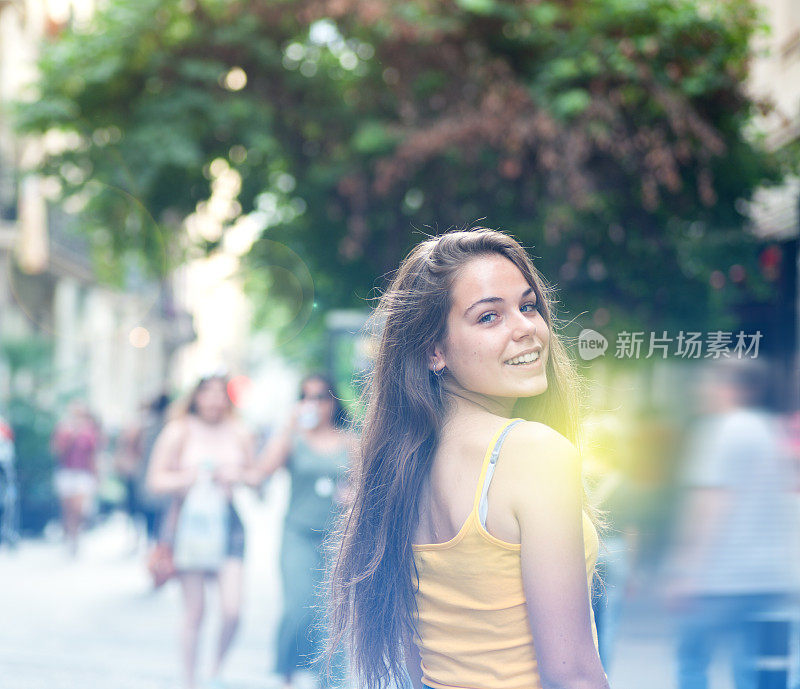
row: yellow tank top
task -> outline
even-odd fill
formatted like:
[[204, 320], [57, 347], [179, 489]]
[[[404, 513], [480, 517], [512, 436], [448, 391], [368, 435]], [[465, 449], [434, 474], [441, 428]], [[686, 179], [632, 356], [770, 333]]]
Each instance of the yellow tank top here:
[[[415, 642], [420, 652], [424, 684], [434, 689], [536, 689], [541, 687], [527, 611], [521, 571], [520, 544], [508, 543], [493, 536], [485, 529], [486, 495], [502, 443], [511, 427], [521, 419], [512, 419], [497, 431], [486, 451], [472, 510], [457, 535], [445, 543], [413, 545], [420, 586], [416, 598], [418, 614]], [[587, 581], [590, 588], [599, 545], [597, 533], [590, 519], [584, 512], [583, 525]], [[597, 645], [595, 625], [592, 617], [592, 631]]]

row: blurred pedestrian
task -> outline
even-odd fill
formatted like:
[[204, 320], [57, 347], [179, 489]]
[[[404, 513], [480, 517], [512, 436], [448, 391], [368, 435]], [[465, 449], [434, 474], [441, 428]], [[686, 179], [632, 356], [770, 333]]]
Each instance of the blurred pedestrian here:
[[707, 672], [715, 650], [728, 646], [736, 689], [754, 689], [758, 687], [756, 665], [759, 643], [755, 621], [771, 614], [785, 612], [800, 583], [797, 546], [798, 530], [796, 507], [791, 491], [794, 484], [793, 467], [781, 448], [780, 430], [774, 418], [762, 408], [762, 397], [769, 372], [765, 364], [749, 360], [719, 361], [706, 369], [700, 379], [701, 419], [690, 440], [684, 476], [685, 502], [672, 565], [671, 599], [679, 614], [678, 675], [680, 689], [705, 689], [708, 685]]
[[139, 466], [142, 461], [142, 452], [140, 444], [140, 426], [138, 421], [122, 428], [116, 438], [113, 455], [113, 468], [115, 477], [120, 481], [123, 491], [122, 508], [129, 518], [133, 531], [134, 537], [132, 550], [136, 550], [138, 546], [138, 530], [137, 526], [138, 514], [138, 506], [136, 498], [136, 483], [135, 479]]
[[66, 413], [57, 424], [51, 439], [51, 449], [57, 460], [57, 468], [55, 474], [55, 490], [60, 502], [62, 523], [65, 541], [72, 556], [77, 555], [79, 534], [91, 509], [98, 485], [98, 471], [96, 457], [102, 441], [99, 425], [96, 421], [83, 401], [75, 399], [68, 407]]
[[16, 475], [16, 467], [14, 434], [12, 426], [0, 415], [0, 545], [15, 546], [19, 539], [19, 504], [18, 483]]
[[233, 489], [244, 481], [252, 466], [254, 449], [251, 434], [233, 412], [227, 389], [227, 378], [221, 374], [214, 374], [200, 379], [191, 395], [186, 413], [167, 424], [157, 439], [151, 457], [147, 485], [155, 493], [174, 497], [163, 527], [174, 542], [174, 561], [183, 594], [182, 656], [185, 688], [195, 688], [198, 642], [205, 610], [205, 582], [214, 578], [218, 583], [221, 608], [221, 626], [209, 686], [219, 686], [222, 667], [238, 627], [241, 607], [245, 537], [243, 525], [233, 503]]
[[138, 536], [139, 524], [143, 523], [145, 538], [148, 543], [154, 542], [158, 536], [158, 526], [161, 514], [167, 505], [163, 496], [154, 495], [148, 488], [146, 484], [147, 471], [151, 454], [157, 437], [163, 429], [166, 422], [166, 413], [170, 403], [169, 397], [162, 393], [143, 405], [139, 417], [120, 432], [115, 449], [114, 458], [114, 467], [125, 488], [124, 508], [131, 518]]
[[135, 477], [135, 497], [138, 511], [144, 519], [148, 542], [152, 542], [157, 539], [162, 516], [168, 505], [163, 496], [154, 495], [147, 485], [147, 478], [148, 470], [156, 440], [166, 425], [171, 402], [170, 397], [165, 393], [160, 393], [153, 398], [147, 406], [139, 435], [138, 443], [141, 451], [141, 458]]
[[410, 675], [413, 687], [496, 689], [546, 687], [608, 689], [597, 649], [589, 595], [599, 539], [584, 502], [579, 455], [573, 443], [577, 435], [577, 374], [553, 322], [548, 289], [524, 248], [508, 234], [480, 228], [446, 233], [421, 242], [402, 263], [372, 318], [378, 332], [374, 365], [367, 384], [365, 418], [349, 511], [342, 519], [331, 585], [332, 650], [343, 642], [349, 647], [359, 685], [373, 689]]
[[[283, 599], [283, 611], [277, 635], [276, 671], [283, 677], [286, 688], [292, 687], [298, 671], [311, 671], [322, 647], [320, 586], [324, 572], [323, 542], [330, 528], [336, 509], [346, 490], [344, 480], [354, 442], [352, 437], [345, 429], [347, 419], [344, 409], [335, 395], [332, 382], [324, 375], [316, 373], [304, 378], [300, 386], [300, 400], [292, 410], [287, 424], [268, 443], [258, 463], [255, 480], [259, 483], [283, 466], [287, 468], [291, 478], [290, 498], [284, 523], [280, 560], [280, 567]], [[342, 679], [343, 668], [339, 667], [329, 676], [324, 672], [317, 673], [322, 684], [335, 683]]]

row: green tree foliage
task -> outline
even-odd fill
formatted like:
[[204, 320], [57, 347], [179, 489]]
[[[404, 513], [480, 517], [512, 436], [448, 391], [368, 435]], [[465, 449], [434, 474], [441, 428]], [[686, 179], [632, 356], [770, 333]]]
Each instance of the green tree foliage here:
[[[515, 233], [531, 249], [544, 273], [561, 287], [571, 315], [586, 310], [609, 328], [707, 325], [733, 301], [764, 292], [743, 230], [745, 203], [756, 186], [778, 180], [784, 171], [747, 131], [758, 106], [743, 91], [758, 16], [748, 0], [698, 4], [689, 0], [449, 0], [445, 2], [370, 0], [111, 0], [90, 26], [67, 29], [44, 50], [37, 101], [20, 109], [21, 130], [40, 134], [55, 129], [77, 132], [82, 144], [48, 156], [42, 170], [61, 179], [66, 195], [82, 194], [85, 227], [105, 255], [131, 250], [153, 257], [162, 238], [173, 257], [185, 246], [180, 221], [208, 197], [215, 159], [223, 158], [242, 178], [230, 224], [241, 212], [266, 229], [246, 257], [266, 314], [274, 313], [275, 297], [291, 300], [304, 290], [258, 274], [273, 265], [276, 241], [298, 254], [312, 272], [318, 309], [365, 304], [377, 277], [387, 274], [422, 233], [478, 222]], [[726, 273], [739, 262], [746, 276], [717, 289], [708, 285], [712, 270]], [[123, 190], [142, 204], [139, 214], [112, 188]]]

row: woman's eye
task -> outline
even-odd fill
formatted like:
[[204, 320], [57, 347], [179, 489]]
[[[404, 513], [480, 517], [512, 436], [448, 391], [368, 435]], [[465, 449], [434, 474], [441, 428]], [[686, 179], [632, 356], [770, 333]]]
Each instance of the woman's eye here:
[[[538, 309], [538, 303], [534, 302], [529, 302], [520, 307], [523, 309], [527, 309], [529, 312]], [[529, 307], [531, 308], [526, 308]]]
[[[479, 318], [478, 323], [484, 323], [493, 322], [494, 318], [496, 318], [497, 314], [493, 312], [490, 312], [483, 315]], [[490, 317], [494, 317], [492, 318], [490, 320]]]

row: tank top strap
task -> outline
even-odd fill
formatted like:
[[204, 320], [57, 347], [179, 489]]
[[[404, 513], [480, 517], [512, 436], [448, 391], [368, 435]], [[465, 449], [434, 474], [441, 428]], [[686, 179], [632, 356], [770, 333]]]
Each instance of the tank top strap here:
[[479, 479], [475, 497], [473, 509], [477, 511], [477, 515], [484, 529], [488, 510], [488, 491], [495, 471], [496, 465], [502, 445], [512, 427], [525, 419], [519, 418], [510, 420], [496, 432], [487, 450]]

